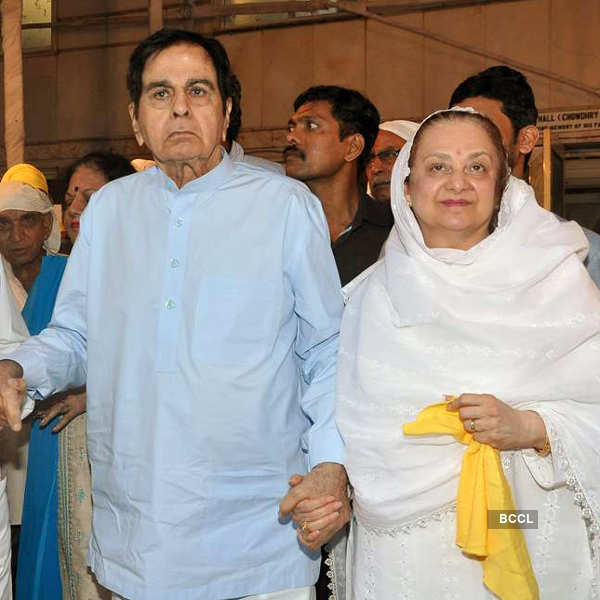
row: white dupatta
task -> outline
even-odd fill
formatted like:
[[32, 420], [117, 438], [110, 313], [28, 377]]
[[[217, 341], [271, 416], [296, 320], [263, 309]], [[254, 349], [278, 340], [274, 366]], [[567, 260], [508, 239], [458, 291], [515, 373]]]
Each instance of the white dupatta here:
[[[600, 530], [600, 293], [581, 264], [587, 252], [587, 241], [578, 224], [564, 223], [537, 205], [532, 188], [511, 176], [502, 198], [498, 226], [492, 234], [468, 251], [428, 248], [403, 194], [412, 140], [402, 148], [392, 175], [392, 206], [396, 222], [385, 246], [385, 257], [366, 274], [345, 287], [348, 301], [342, 325], [338, 366], [338, 424], [347, 446], [347, 470], [355, 491], [355, 514], [362, 524], [383, 531], [405, 530], [451, 507], [455, 499], [464, 447], [449, 436], [410, 438], [403, 435], [401, 427], [427, 405], [442, 401], [444, 394], [490, 393], [516, 408], [537, 410], [545, 421], [553, 452], [544, 462], [551, 484], [535, 483], [546, 489], [568, 485], [585, 518], [592, 546], [598, 552]], [[515, 453], [536, 478], [530, 463], [541, 460], [531, 449]], [[594, 559], [598, 578], [598, 555]]]

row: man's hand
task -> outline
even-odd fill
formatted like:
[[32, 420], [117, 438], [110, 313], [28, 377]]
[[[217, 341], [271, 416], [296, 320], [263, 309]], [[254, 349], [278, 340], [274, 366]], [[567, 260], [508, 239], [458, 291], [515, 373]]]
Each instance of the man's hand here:
[[316, 550], [322, 545], [331, 539], [336, 532], [350, 519], [350, 509], [347, 492], [347, 476], [343, 466], [335, 463], [322, 463], [314, 468], [311, 473], [305, 476], [293, 475], [289, 482], [292, 488], [280, 503], [280, 518], [291, 514], [294, 521], [299, 525], [297, 531], [298, 537], [302, 544], [312, 550]]
[[23, 373], [22, 367], [16, 362], [9, 360], [0, 360], [0, 429], [8, 425], [14, 431], [20, 431], [22, 427], [21, 418], [21, 411], [25, 399], [26, 387], [25, 381], [22, 379]]
[[86, 411], [86, 396], [85, 387], [82, 391], [74, 390], [70, 393], [47, 408], [38, 409], [35, 416], [40, 419], [40, 427], [42, 428], [48, 425], [57, 415], [62, 414], [61, 418], [51, 431], [56, 434], [61, 430], [75, 418]]

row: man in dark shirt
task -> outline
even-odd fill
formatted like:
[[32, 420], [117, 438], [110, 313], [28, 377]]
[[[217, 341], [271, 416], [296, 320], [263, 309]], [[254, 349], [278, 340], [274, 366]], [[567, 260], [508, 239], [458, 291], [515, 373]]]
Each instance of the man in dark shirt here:
[[[536, 126], [538, 113], [532, 88], [524, 75], [518, 71], [503, 65], [491, 67], [464, 80], [453, 92], [449, 106], [471, 107], [487, 117], [498, 127], [508, 156], [511, 174], [524, 180], [530, 155], [539, 138], [539, 131]], [[584, 263], [593, 281], [600, 287], [600, 235], [582, 226], [589, 243], [589, 252]]]
[[328, 223], [333, 252], [342, 284], [347, 283], [376, 261], [393, 224], [393, 218], [389, 206], [376, 202], [366, 194], [365, 168], [379, 129], [379, 115], [375, 106], [359, 92], [336, 86], [315, 86], [300, 94], [294, 103], [294, 113], [288, 121], [287, 147], [284, 151], [286, 175], [302, 180], [320, 200]]

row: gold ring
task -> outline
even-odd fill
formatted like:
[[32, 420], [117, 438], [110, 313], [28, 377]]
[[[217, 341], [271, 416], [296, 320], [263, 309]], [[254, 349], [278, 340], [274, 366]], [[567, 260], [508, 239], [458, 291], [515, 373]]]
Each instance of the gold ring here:
[[476, 430], [475, 420], [474, 419], [470, 419], [470, 421], [469, 428], [471, 432], [475, 432]]
[[300, 526], [301, 534], [303, 537], [307, 537], [310, 533], [310, 532], [307, 521], [303, 521]]

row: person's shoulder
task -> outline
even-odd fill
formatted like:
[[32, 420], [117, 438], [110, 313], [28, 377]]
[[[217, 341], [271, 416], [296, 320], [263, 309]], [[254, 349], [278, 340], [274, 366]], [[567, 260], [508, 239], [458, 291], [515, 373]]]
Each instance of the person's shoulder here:
[[113, 180], [108, 182], [104, 185], [92, 195], [92, 199], [98, 199], [102, 197], [103, 201], [113, 198], [116, 200], [122, 199], [124, 193], [131, 193], [138, 186], [149, 183], [151, 176], [150, 172], [153, 168], [147, 170], [130, 174]]
[[388, 228], [388, 230], [394, 225], [394, 218], [391, 207], [389, 202], [381, 202], [376, 200], [367, 194], [364, 194], [362, 198], [364, 209], [364, 218], [370, 223], [378, 227]]
[[68, 258], [67, 254], [57, 253], [52, 254], [48, 253], [43, 257], [43, 262], [51, 265], [59, 267], [66, 264]]
[[348, 304], [351, 300], [362, 296], [362, 295], [369, 284], [375, 282], [382, 274], [384, 266], [384, 259], [381, 258], [366, 269], [349, 282], [342, 288], [342, 292], [345, 304]]
[[136, 198], [140, 202], [145, 202], [147, 199], [147, 195], [153, 187], [159, 187], [160, 183], [159, 178], [156, 172], [156, 166], [152, 168], [121, 177], [108, 182], [91, 196], [89, 207], [95, 212], [100, 213], [110, 212], [114, 210], [121, 210], [131, 206], [136, 203]]
[[600, 235], [594, 231], [582, 226], [582, 229], [587, 238], [591, 248], [593, 247], [600, 254]]
[[284, 167], [280, 164], [257, 156], [245, 154], [242, 160], [244, 163], [258, 167], [266, 170], [273, 173], [280, 174], [285, 174]]
[[264, 168], [258, 165], [241, 161], [233, 162], [233, 181], [242, 185], [254, 186], [259, 188], [267, 195], [272, 194], [276, 197], [284, 199], [295, 198], [312, 203], [318, 201], [307, 186], [302, 182], [287, 176], [284, 172], [274, 171]]

